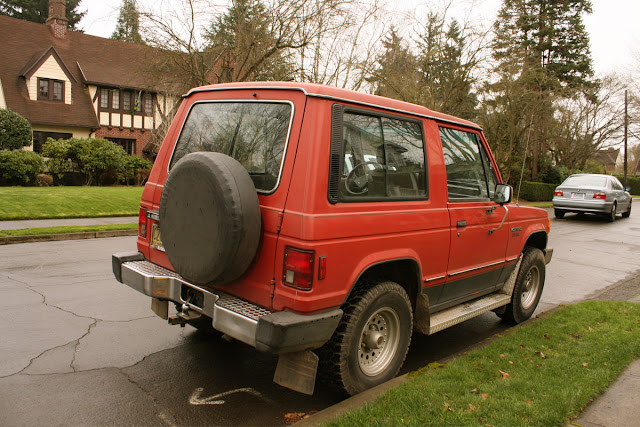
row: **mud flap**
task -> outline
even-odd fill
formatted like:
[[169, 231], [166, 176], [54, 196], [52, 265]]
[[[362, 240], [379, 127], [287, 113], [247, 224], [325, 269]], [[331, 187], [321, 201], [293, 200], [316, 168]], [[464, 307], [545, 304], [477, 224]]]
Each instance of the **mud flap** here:
[[319, 358], [316, 354], [309, 350], [299, 352], [282, 354], [279, 358], [273, 381], [282, 386], [307, 395], [312, 395], [314, 391], [317, 370]]

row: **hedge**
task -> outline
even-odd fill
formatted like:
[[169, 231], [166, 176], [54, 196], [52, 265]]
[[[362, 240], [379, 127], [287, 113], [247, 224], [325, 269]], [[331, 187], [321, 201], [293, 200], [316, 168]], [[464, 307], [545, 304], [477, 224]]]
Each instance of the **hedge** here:
[[8, 150], [0, 150], [0, 185], [6, 186], [25, 185], [34, 185], [38, 174], [41, 174], [44, 170], [44, 163], [42, 157], [38, 154], [31, 151], [16, 150], [12, 151]]
[[[536, 182], [522, 182], [519, 197], [524, 200], [529, 201], [552, 201], [554, 191], [558, 184], [551, 184]], [[513, 189], [515, 193], [514, 196], [517, 196], [518, 189], [517, 187]]]

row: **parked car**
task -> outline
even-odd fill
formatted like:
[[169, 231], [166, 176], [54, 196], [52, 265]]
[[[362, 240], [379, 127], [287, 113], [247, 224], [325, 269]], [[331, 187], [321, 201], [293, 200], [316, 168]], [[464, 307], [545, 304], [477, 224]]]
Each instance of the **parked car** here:
[[570, 176], [560, 185], [556, 187], [552, 201], [556, 218], [563, 219], [566, 212], [583, 213], [593, 213], [603, 215], [611, 222], [615, 221], [617, 213], [621, 212], [623, 217], [627, 218], [631, 215], [632, 201], [629, 189], [625, 189], [617, 178], [613, 176], [600, 174], [575, 174]]
[[275, 82], [222, 84], [197, 88], [186, 94], [163, 143], [142, 195], [136, 251], [113, 254], [113, 273], [119, 281], [148, 296], [154, 312], [171, 323], [212, 329], [263, 351], [279, 355], [274, 382], [311, 395], [318, 372], [325, 381], [354, 394], [393, 378], [402, 366], [414, 331], [429, 335], [491, 310], [506, 321], [518, 324], [532, 316], [540, 299], [552, 250], [547, 245], [550, 222], [545, 210], [511, 204], [512, 187], [504, 184], [481, 128], [474, 123], [399, 101], [321, 85]]

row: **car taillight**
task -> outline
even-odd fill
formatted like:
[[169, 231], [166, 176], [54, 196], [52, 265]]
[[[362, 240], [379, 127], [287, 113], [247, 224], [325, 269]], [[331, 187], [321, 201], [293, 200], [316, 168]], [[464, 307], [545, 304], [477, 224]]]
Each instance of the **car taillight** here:
[[146, 238], [147, 230], [146, 231], [147, 225], [146, 226], [147, 216], [147, 209], [142, 207], [141, 206], [139, 213], [139, 224], [138, 233], [140, 237]]
[[283, 284], [293, 287], [306, 290], [310, 290], [312, 286], [314, 266], [314, 259], [315, 255], [314, 251], [308, 251], [287, 247], [286, 246], [284, 257]]
[[600, 193], [595, 193], [593, 196], [594, 199], [597, 199], [606, 200], [607, 197], [605, 193], [599, 192]]
[[555, 191], [554, 194], [555, 197], [563, 197], [564, 195], [562, 191]]

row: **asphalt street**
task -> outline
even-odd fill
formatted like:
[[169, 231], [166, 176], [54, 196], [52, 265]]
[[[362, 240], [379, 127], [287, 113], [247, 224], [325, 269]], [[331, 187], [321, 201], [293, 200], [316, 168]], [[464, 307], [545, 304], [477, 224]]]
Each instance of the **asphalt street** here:
[[[189, 328], [170, 326], [152, 314], [148, 298], [119, 283], [112, 277], [110, 259], [111, 253], [135, 248], [135, 237], [18, 244], [0, 246], [0, 424], [8, 426], [37, 425], [284, 425], [288, 413], [318, 411], [345, 398], [320, 385], [313, 396], [304, 396], [275, 385], [271, 380], [277, 359], [239, 343], [212, 339]], [[623, 279], [638, 275], [640, 267], [637, 256], [640, 239], [640, 215], [607, 223], [596, 217], [567, 215], [564, 220], [552, 220], [550, 243], [554, 248], [554, 257], [547, 270], [547, 281], [538, 312], [601, 295], [611, 285]], [[493, 313], [489, 313], [431, 336], [415, 336], [403, 373], [455, 354], [506, 328]]]

